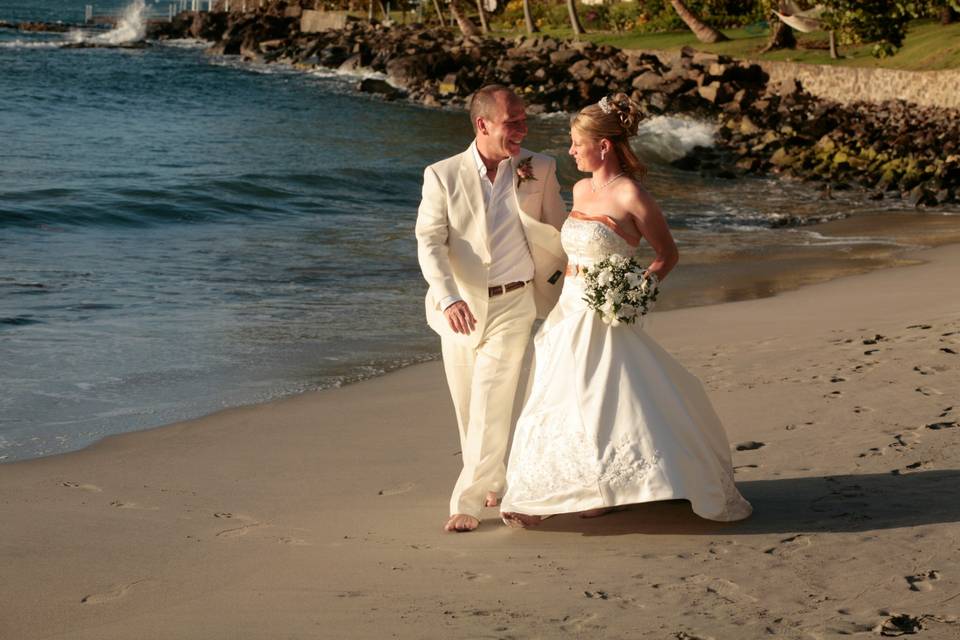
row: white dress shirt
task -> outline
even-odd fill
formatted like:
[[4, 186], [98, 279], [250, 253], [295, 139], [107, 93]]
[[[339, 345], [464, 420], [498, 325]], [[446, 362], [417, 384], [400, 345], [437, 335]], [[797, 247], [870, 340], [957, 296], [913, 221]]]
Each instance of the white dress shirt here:
[[[526, 282], [534, 277], [534, 265], [519, 218], [517, 202], [514, 196], [514, 181], [516, 177], [511, 169], [511, 159], [507, 158], [499, 163], [495, 180], [491, 182], [485, 165], [474, 140], [470, 147], [479, 175], [485, 208], [488, 239], [491, 256], [491, 261], [488, 281], [490, 286], [503, 285], [519, 281]], [[448, 296], [441, 301], [440, 308], [444, 309], [461, 299], [457, 296]]]

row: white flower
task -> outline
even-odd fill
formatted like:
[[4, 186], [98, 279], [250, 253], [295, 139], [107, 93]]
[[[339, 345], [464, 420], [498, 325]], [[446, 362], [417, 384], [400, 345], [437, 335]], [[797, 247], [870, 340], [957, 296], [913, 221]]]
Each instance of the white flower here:
[[642, 280], [640, 275], [636, 272], [632, 271], [628, 271], [625, 275], [628, 284], [631, 289], [634, 289], [641, 285]]
[[613, 275], [610, 269], [602, 269], [597, 275], [597, 282], [600, 286], [605, 287], [611, 283], [613, 279]]
[[626, 304], [621, 306], [618, 314], [627, 320], [634, 318], [637, 314], [637, 309], [634, 305]]

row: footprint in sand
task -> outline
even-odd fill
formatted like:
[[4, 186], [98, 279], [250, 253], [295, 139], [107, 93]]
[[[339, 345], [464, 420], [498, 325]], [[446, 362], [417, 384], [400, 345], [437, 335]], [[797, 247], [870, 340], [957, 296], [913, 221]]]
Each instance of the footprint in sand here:
[[902, 469], [895, 469], [891, 471], [891, 475], [905, 475], [918, 470], [928, 468], [929, 462], [927, 461], [918, 461], [907, 465]]
[[239, 527], [224, 530], [214, 534], [218, 538], [237, 538], [245, 535], [253, 529], [262, 527], [267, 525], [262, 523], [255, 522], [243, 525]]
[[591, 613], [586, 615], [576, 616], [566, 616], [562, 621], [560, 628], [564, 631], [574, 631], [597, 630], [604, 629], [603, 625], [596, 622], [599, 618], [598, 614]]
[[915, 391], [925, 396], [943, 395], [943, 393], [937, 389], [930, 387], [916, 387]]
[[92, 594], [85, 596], [81, 599], [81, 603], [86, 604], [101, 604], [117, 600], [126, 596], [134, 586], [149, 581], [145, 579], [141, 579], [124, 585], [120, 585], [107, 591]]
[[413, 490], [416, 486], [416, 484], [412, 482], [401, 483], [401, 484], [378, 491], [378, 495], [391, 496], [404, 494]]
[[471, 581], [485, 582], [494, 579], [492, 575], [484, 573], [477, 573], [466, 571], [462, 573], [466, 580]]
[[772, 547], [764, 551], [764, 553], [772, 555], [784, 556], [791, 555], [808, 547], [812, 544], [811, 538], [804, 534], [799, 534], [781, 540], [778, 546]]
[[924, 592], [933, 590], [933, 586], [931, 583], [940, 579], [940, 575], [938, 571], [934, 570], [928, 571], [928, 572], [905, 577], [911, 591], [920, 591]]
[[941, 430], [945, 429], [954, 428], [958, 426], [957, 421], [945, 421], [941, 422], [938, 422], [926, 424], [925, 428], [932, 430]]
[[734, 448], [738, 451], [747, 451], [756, 450], [766, 446], [765, 443], [756, 441], [748, 441], [737, 444]]
[[115, 500], [110, 503], [110, 506], [121, 509], [140, 510], [144, 510], [153, 511], [160, 509], [157, 507], [152, 507], [142, 506], [137, 503], [133, 502], [126, 502]]
[[234, 514], [230, 512], [216, 512], [212, 516], [219, 519], [235, 519], [243, 523], [240, 526], [220, 531], [214, 535], [218, 538], [235, 538], [246, 535], [251, 529], [267, 526], [266, 524], [255, 521], [252, 517], [240, 514]]
[[98, 486], [91, 484], [86, 484], [69, 481], [65, 481], [60, 484], [65, 487], [77, 489], [88, 492], [95, 493], [101, 493], [103, 490]]

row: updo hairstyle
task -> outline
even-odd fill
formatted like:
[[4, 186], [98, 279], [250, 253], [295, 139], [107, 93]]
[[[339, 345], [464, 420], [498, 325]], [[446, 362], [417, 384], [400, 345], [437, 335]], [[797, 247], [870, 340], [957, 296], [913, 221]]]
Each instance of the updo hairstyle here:
[[636, 102], [623, 93], [617, 93], [584, 108], [572, 118], [571, 125], [584, 135], [596, 141], [603, 139], [609, 140], [624, 172], [639, 181], [646, 175], [647, 169], [630, 147], [629, 138], [636, 135], [641, 118], [640, 109]]

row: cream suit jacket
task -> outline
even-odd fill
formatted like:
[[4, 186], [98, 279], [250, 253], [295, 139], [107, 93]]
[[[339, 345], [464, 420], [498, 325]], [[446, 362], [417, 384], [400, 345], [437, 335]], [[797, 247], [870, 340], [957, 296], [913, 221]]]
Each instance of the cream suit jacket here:
[[[489, 295], [490, 250], [485, 208], [479, 175], [475, 161], [469, 150], [429, 166], [425, 169], [421, 203], [416, 224], [419, 264], [429, 287], [426, 297], [426, 313], [428, 324], [443, 337], [456, 338], [474, 346], [482, 339], [486, 323]], [[520, 154], [511, 158], [510, 167], [513, 189], [521, 224], [535, 266], [534, 291], [538, 317], [544, 317], [555, 304], [561, 291], [567, 258], [561, 246], [559, 230], [568, 213], [559, 192], [555, 159], [522, 148]], [[453, 333], [438, 303], [454, 294], [466, 302], [477, 320], [477, 328], [469, 336]], [[518, 188], [516, 175], [517, 165], [530, 157], [535, 180], [525, 180]]]

